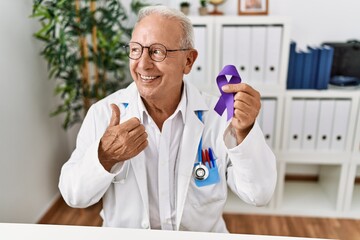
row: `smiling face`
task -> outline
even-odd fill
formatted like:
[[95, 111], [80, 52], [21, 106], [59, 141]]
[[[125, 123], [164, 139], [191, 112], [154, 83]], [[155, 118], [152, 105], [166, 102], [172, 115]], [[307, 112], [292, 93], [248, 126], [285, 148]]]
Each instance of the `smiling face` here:
[[[195, 49], [184, 51], [168, 52], [164, 61], [160, 62], [156, 62], [151, 59], [148, 52], [148, 48], [144, 48], [141, 58], [137, 60], [130, 59], [130, 72], [141, 96], [145, 101], [154, 103], [161, 102], [166, 102], [174, 104], [180, 102], [183, 75], [189, 73], [192, 65], [196, 58], [197, 54]], [[180, 43], [183, 35], [183, 32], [178, 21], [173, 19], [168, 19], [156, 14], [152, 14], [142, 19], [136, 26], [132, 34], [131, 42], [137, 42], [144, 46], [149, 46], [155, 43], [160, 43], [170, 50], [175, 49], [181, 49]]]

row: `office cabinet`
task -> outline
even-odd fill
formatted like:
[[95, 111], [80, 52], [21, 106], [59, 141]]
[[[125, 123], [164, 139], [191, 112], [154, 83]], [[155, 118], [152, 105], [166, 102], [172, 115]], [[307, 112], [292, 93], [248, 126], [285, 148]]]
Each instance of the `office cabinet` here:
[[231, 63], [236, 66], [243, 81], [247, 82], [250, 77], [250, 51], [249, 51], [251, 44], [251, 37], [250, 33], [251, 29], [249, 26], [242, 26], [240, 27], [238, 26], [229, 25], [222, 28], [222, 37], [221, 42], [222, 40], [221, 49], [222, 49], [220, 59], [221, 57], [221, 67]]
[[360, 159], [358, 158], [352, 163], [349, 169], [348, 179], [348, 183], [346, 187], [345, 204], [344, 210], [346, 216], [358, 218], [360, 215], [360, 163]]
[[269, 146], [273, 149], [274, 149], [275, 145], [275, 129], [277, 118], [276, 117], [277, 102], [276, 98], [262, 98], [261, 103], [261, 107], [259, 115], [257, 120], [263, 132], [266, 141]]
[[213, 20], [211, 17], [193, 17], [191, 20], [193, 24], [194, 34], [194, 44], [198, 52], [198, 56], [192, 68], [192, 71], [187, 75], [185, 75], [184, 79], [192, 83], [201, 90], [208, 92], [216, 92], [215, 84], [208, 80], [211, 80], [213, 74], [211, 70], [212, 66], [212, 60], [214, 51], [212, 50], [213, 44], [213, 27], [214, 29]]
[[[357, 111], [359, 107], [358, 92], [333, 90], [322, 91], [310, 90], [290, 90], [285, 93], [284, 115], [281, 147], [277, 155], [282, 171], [278, 172], [279, 176], [276, 206], [273, 211], [285, 214], [295, 214], [312, 216], [349, 217], [351, 212], [344, 209], [344, 203], [350, 201], [349, 191], [354, 191], [348, 187], [354, 185], [354, 175], [352, 175], [352, 183], [349, 179], [349, 171], [354, 168], [352, 161], [353, 149], [353, 139], [356, 125]], [[297, 139], [303, 139], [293, 144], [295, 134], [299, 135]], [[289, 180], [288, 176], [296, 176], [297, 178]], [[340, 144], [335, 147], [330, 143], [335, 140], [334, 144]], [[292, 130], [299, 128], [302, 130]]]
[[[355, 132], [356, 132], [355, 136], [354, 141], [351, 164], [349, 168], [348, 180], [346, 188], [345, 202], [345, 206], [344, 208], [346, 216], [354, 217], [359, 219], [360, 213], [360, 133], [360, 109], [358, 109]], [[360, 108], [360, 101], [359, 106]]]
[[321, 99], [320, 102], [319, 116], [318, 129], [318, 133], [316, 137], [316, 147], [318, 151], [322, 150], [326, 151], [330, 150], [330, 144], [332, 131], [333, 119], [335, 107], [335, 100], [333, 99]]
[[[345, 177], [346, 165], [338, 163], [324, 163], [318, 164], [315, 162], [305, 164], [301, 163], [299, 164], [314, 166], [318, 169], [317, 181], [291, 180], [284, 180], [281, 199], [277, 206], [281, 213], [282, 212], [288, 214], [315, 215], [313, 214], [322, 215], [334, 216], [341, 211], [344, 192], [344, 186], [346, 179]], [[288, 168], [290, 166], [295, 163], [283, 162]]]
[[290, 43], [290, 20], [284, 17], [264, 16], [208, 16], [204, 17], [190, 17], [195, 29], [195, 48], [199, 50], [199, 55], [204, 54], [195, 65], [193, 71], [199, 71], [198, 66], [205, 66], [202, 73], [193, 73], [189, 79], [201, 89], [216, 95], [220, 94], [216, 85], [216, 77], [225, 65], [235, 65], [243, 81], [259, 91], [261, 95], [262, 107], [257, 120], [263, 131], [265, 139], [277, 157], [278, 180], [274, 196], [270, 203], [263, 207], [255, 207], [245, 204], [230, 192], [224, 211], [235, 213], [253, 213], [348, 217], [360, 218], [360, 89], [346, 90], [331, 89], [325, 90], [286, 90], [286, 83]]
[[283, 37], [283, 26], [271, 26], [267, 28], [266, 46], [265, 61], [265, 72], [264, 83], [267, 84], [276, 84], [279, 80], [280, 60], [281, 60], [280, 56], [282, 51], [281, 50]]

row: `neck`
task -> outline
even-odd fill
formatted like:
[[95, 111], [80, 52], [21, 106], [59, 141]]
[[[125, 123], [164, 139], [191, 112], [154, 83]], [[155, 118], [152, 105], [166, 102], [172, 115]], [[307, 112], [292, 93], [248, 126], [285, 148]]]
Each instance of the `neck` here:
[[160, 130], [161, 132], [163, 124], [175, 111], [180, 102], [182, 93], [183, 86], [179, 92], [179, 93], [172, 95], [171, 99], [161, 99], [158, 101], [154, 100], [156, 101], [149, 100], [142, 98], [142, 100], [148, 112], [152, 119], [153, 119]]

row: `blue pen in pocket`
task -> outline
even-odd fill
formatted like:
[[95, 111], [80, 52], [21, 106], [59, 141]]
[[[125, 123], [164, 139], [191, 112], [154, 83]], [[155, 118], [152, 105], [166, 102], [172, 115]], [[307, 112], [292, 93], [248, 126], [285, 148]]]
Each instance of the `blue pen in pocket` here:
[[211, 148], [209, 148], [209, 157], [212, 165], [213, 167], [217, 166], [215, 165], [216, 163], [215, 162], [215, 158], [213, 152]]

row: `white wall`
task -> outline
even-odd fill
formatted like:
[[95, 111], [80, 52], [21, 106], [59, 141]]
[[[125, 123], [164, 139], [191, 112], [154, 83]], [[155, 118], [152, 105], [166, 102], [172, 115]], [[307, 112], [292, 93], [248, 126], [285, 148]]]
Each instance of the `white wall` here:
[[[61, 128], [61, 119], [48, 117], [49, 112], [54, 109], [56, 102], [53, 96], [53, 82], [47, 81], [46, 63], [38, 54], [42, 45], [31, 36], [38, 28], [36, 20], [27, 18], [31, 14], [32, 0], [0, 0], [0, 108], [0, 222], [37, 222], [58, 194], [57, 184], [61, 165], [66, 161], [70, 153], [67, 141], [68, 137]], [[269, 0], [270, 4], [269, 15], [282, 15], [289, 16], [292, 20], [291, 36], [299, 45], [318, 44], [324, 41], [344, 41], [351, 38], [360, 39], [359, 23], [360, 19], [360, 0]], [[228, 15], [236, 15], [238, 0], [228, 0], [219, 8]], [[149, 3], [160, 3], [178, 7], [179, 0], [148, 0]], [[192, 14], [197, 14], [198, 1], [192, 1]], [[123, 0], [124, 4], [131, 0]]]
[[[291, 31], [291, 39], [296, 41], [301, 48], [309, 44], [320, 44], [325, 41], [345, 41], [349, 39], [360, 39], [360, 32], [359, 28], [360, 18], [360, 0], [295, 0], [269, 0], [269, 15], [274, 15], [287, 16], [292, 20]], [[226, 0], [225, 3], [219, 6], [219, 10], [223, 11], [227, 15], [237, 15], [238, 4], [238, 0]], [[175, 8], [179, 8], [179, 3], [184, 0], [148, 0], [148, 2], [163, 4], [171, 6]], [[190, 15], [198, 15], [197, 9], [199, 5], [199, 0], [188, 0], [191, 4]], [[213, 6], [209, 4], [208, 9], [212, 12]]]
[[302, 46], [309, 44], [319, 44], [325, 41], [346, 41], [350, 39], [360, 39], [360, 29], [358, 24], [360, 23], [360, 0], [344, 0], [340, 1], [330, 0], [270, 0], [270, 15], [288, 15], [292, 20], [291, 38]]
[[53, 82], [47, 79], [46, 64], [39, 55], [41, 44], [31, 36], [38, 27], [36, 20], [28, 19], [32, 9], [32, 0], [0, 0], [0, 110], [1, 114], [0, 121], [0, 222], [19, 222], [32, 223], [37, 222], [58, 194], [57, 186], [60, 167], [69, 155], [66, 133], [61, 129], [61, 118], [50, 118], [49, 113], [55, 108], [55, 99], [53, 95]]

